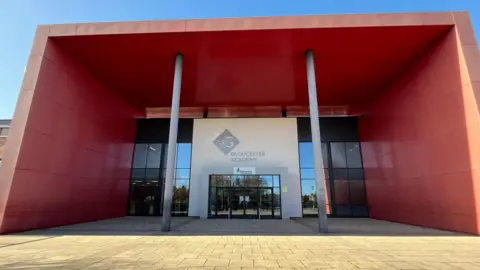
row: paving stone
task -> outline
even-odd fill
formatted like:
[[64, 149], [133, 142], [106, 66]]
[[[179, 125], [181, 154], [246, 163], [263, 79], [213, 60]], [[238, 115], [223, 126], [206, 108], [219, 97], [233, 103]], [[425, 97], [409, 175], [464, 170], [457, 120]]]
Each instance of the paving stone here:
[[224, 267], [225, 267], [229, 266], [230, 262], [230, 260], [228, 259], [207, 259], [206, 264], [205, 262], [204, 266]]
[[[11, 269], [202, 269], [297, 269], [303, 268], [318, 269], [480, 269], [480, 238], [453, 233], [363, 219], [337, 219], [331, 223], [333, 234], [319, 235], [309, 228], [309, 221], [254, 221], [244, 220], [240, 221], [190, 220], [167, 234], [154, 230], [159, 223], [152, 219], [133, 219], [129, 217], [125, 219], [117, 219], [29, 232], [18, 234], [0, 236], [0, 268]], [[209, 224], [227, 226], [222, 228], [207, 228]], [[290, 231], [299, 227], [303, 228], [300, 233]], [[200, 228], [200, 234], [192, 233], [194, 228]], [[358, 230], [356, 234], [347, 234], [346, 231]], [[273, 236], [269, 231], [271, 226], [275, 227]], [[382, 234], [374, 233], [373, 229], [379, 230]]]
[[241, 259], [231, 259], [230, 262], [229, 266], [236, 267], [253, 267], [253, 260]]
[[254, 260], [254, 267], [262, 267], [275, 268], [279, 267], [277, 260]]

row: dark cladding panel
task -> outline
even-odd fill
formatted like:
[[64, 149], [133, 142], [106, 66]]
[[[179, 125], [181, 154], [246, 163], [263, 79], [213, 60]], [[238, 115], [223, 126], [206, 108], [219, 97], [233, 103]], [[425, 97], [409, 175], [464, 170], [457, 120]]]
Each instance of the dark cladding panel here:
[[[137, 119], [137, 126], [136, 143], [168, 143], [169, 131], [170, 119]], [[177, 142], [182, 143], [191, 143], [193, 134], [193, 119], [185, 119], [181, 118], [183, 119], [179, 119], [177, 139]]]
[[[358, 117], [321, 117], [320, 122], [321, 136], [322, 136], [321, 140], [325, 142], [329, 142], [339, 141], [343, 142], [350, 141], [359, 141], [358, 126]], [[306, 117], [297, 118], [297, 126], [298, 132], [299, 142], [311, 142], [310, 118]]]

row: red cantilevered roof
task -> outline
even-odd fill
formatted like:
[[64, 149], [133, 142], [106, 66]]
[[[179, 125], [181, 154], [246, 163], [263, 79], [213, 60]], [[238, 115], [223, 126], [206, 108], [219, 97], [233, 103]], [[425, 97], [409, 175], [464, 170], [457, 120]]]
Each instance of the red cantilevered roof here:
[[[437, 23], [407, 22], [395, 21], [395, 13], [392, 18], [385, 15], [383, 22], [390, 20], [390, 24], [375, 24], [378, 15], [353, 15], [339, 16], [352, 19], [356, 16], [365, 16], [364, 21], [355, 24], [339, 23], [339, 28], [334, 25], [311, 24], [306, 27], [300, 22], [291, 21], [292, 27], [272, 27], [272, 21], [265, 21], [265, 28], [253, 23], [250, 31], [244, 19], [214, 20], [200, 20], [202, 28], [188, 27], [189, 21], [184, 21], [186, 26], [172, 31], [152, 31], [146, 30], [114, 31], [115, 24], [89, 24], [75, 25], [75, 31], [70, 34], [54, 35], [53, 40], [70, 55], [84, 65], [91, 73], [138, 107], [159, 107], [170, 106], [175, 55], [178, 51], [184, 54], [181, 106], [295, 106], [308, 104], [305, 58], [305, 49], [312, 49], [314, 53], [319, 104], [327, 106], [347, 106], [359, 108], [379, 95], [414, 62], [423, 55], [452, 28], [452, 24], [441, 21]], [[86, 30], [97, 27], [97, 32], [92, 34]], [[102, 32], [102, 26], [111, 28], [109, 32]], [[244, 22], [241, 27], [235, 24], [235, 20]], [[128, 23], [123, 23], [119, 29], [128, 27]], [[319, 19], [326, 16], [312, 16]]]

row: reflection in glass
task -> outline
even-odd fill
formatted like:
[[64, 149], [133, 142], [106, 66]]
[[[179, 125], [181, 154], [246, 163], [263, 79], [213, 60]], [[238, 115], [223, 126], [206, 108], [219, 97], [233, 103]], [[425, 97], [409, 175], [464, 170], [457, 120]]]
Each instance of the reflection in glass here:
[[[322, 143], [322, 155], [324, 163], [325, 180], [324, 185], [326, 194], [327, 213], [331, 213], [332, 208], [337, 211], [335, 214], [341, 216], [368, 216], [367, 202], [365, 189], [363, 168], [359, 142], [331, 142], [327, 143]], [[313, 151], [313, 147], [311, 142], [299, 142], [300, 166], [300, 175], [303, 215], [317, 215], [315, 191], [316, 191]], [[329, 163], [333, 168], [328, 168]]]
[[280, 185], [280, 181], [279, 176], [275, 175], [277, 176], [273, 176], [273, 186], [275, 187], [279, 187]]
[[360, 151], [360, 146], [358, 142], [354, 142], [356, 143], [346, 143], [347, 164], [349, 168], [362, 168], [362, 163]]
[[234, 175], [233, 177], [232, 175], [232, 181], [231, 179], [232, 183], [231, 181], [232, 186], [240, 187], [244, 186], [244, 176], [242, 175]]
[[252, 218], [256, 219], [273, 218], [281, 218], [281, 208], [280, 179], [280, 175], [210, 175], [209, 213], [209, 217]]
[[347, 166], [345, 150], [345, 143], [338, 143], [334, 142], [336, 143], [330, 143], [331, 151], [332, 164], [333, 168], [346, 168]]
[[174, 174], [174, 178], [179, 179], [189, 179], [190, 177], [190, 169], [176, 169]]
[[137, 169], [133, 168], [132, 170], [131, 177], [132, 179], [136, 179], [141, 180], [145, 179], [145, 168], [139, 168]]
[[364, 179], [363, 170], [364, 169], [348, 169], [348, 178], [351, 180], [362, 180]]
[[272, 216], [274, 208], [273, 201], [272, 197], [273, 195], [272, 189], [268, 188], [262, 189], [264, 188], [260, 188], [259, 191], [260, 194], [259, 199], [259, 205], [261, 218], [267, 218]]
[[262, 187], [269, 187], [274, 186], [273, 179], [274, 177], [277, 177], [278, 180], [278, 176], [260, 176], [259, 182], [259, 186]]
[[129, 205], [129, 215], [139, 215], [146, 216], [155, 215], [158, 210], [159, 212], [160, 204], [158, 190], [158, 182], [134, 181], [132, 184]]
[[145, 168], [146, 166], [146, 162], [147, 154], [148, 144], [136, 144], [135, 146], [133, 160], [132, 168]]
[[172, 207], [172, 214], [179, 215], [186, 215], [188, 211], [188, 200], [189, 196], [188, 181], [182, 180], [177, 180], [174, 187], [174, 191]]
[[[167, 144], [162, 144], [136, 144], [133, 157], [131, 177], [131, 188], [129, 200], [129, 206], [128, 215], [161, 215], [161, 209], [164, 185], [167, 154], [166, 148]], [[183, 167], [177, 168], [174, 175], [175, 179], [174, 194], [174, 199], [172, 205], [172, 215], [186, 215], [188, 210], [188, 200], [190, 172], [191, 144], [187, 143], [177, 144], [177, 164]]]
[[366, 205], [367, 201], [366, 200], [366, 195], [364, 181], [350, 181], [350, 196], [351, 204]]
[[[300, 166], [302, 168], [314, 168], [313, 144], [310, 142], [300, 142], [299, 144]], [[322, 143], [322, 156], [324, 167], [327, 168], [328, 166], [328, 149], [326, 143]]]
[[148, 168], [146, 169], [145, 170], [145, 179], [150, 179], [154, 180], [155, 179], [159, 179], [160, 175], [160, 170], [158, 169], [152, 169]]
[[301, 169], [302, 168], [313, 168], [314, 166], [313, 153], [313, 148], [312, 143], [308, 142], [302, 142], [300, 143], [299, 144], [300, 164]]
[[274, 187], [273, 192], [274, 217], [281, 217], [281, 197], [280, 188], [275, 188]]
[[186, 168], [190, 169], [191, 159], [191, 144], [189, 143], [178, 143], [177, 146], [177, 153], [176, 168], [181, 168], [179, 169]]
[[335, 199], [335, 203], [338, 205], [345, 204], [350, 204], [350, 202], [349, 181], [347, 180], [334, 180]]
[[336, 180], [348, 180], [348, 173], [347, 169], [333, 169], [333, 179]]
[[160, 144], [149, 144], [147, 148], [147, 159], [146, 168], [154, 168], [158, 169], [160, 166], [161, 155], [162, 151], [162, 145]]
[[260, 176], [253, 175], [251, 176], [245, 175], [244, 178], [244, 186], [247, 187], [255, 187], [259, 186], [260, 178]]
[[303, 180], [302, 182], [301, 180], [302, 198], [303, 215], [313, 215], [317, 214], [318, 210], [317, 211], [316, 194], [316, 187], [315, 180]]
[[315, 179], [315, 170], [313, 169], [301, 169], [300, 172], [301, 174], [301, 178], [304, 179]]
[[335, 207], [337, 216], [342, 217], [351, 217], [352, 215], [352, 206], [350, 205], [338, 205]]

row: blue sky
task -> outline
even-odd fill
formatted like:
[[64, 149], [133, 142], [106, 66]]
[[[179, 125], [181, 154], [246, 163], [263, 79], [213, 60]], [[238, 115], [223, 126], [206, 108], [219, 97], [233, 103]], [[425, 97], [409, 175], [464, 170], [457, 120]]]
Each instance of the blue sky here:
[[270, 16], [287, 15], [365, 13], [468, 10], [472, 18], [478, 38], [480, 29], [480, 7], [479, 0], [354, 0], [332, 0], [328, 1], [316, 0], [235, 0], [231, 1], [221, 0], [175, 0], [171, 1], [163, 0], [0, 0], [0, 119], [12, 117], [32, 42], [36, 25], [41, 24], [112, 21], [166, 19], [210, 18], [229, 17]]

